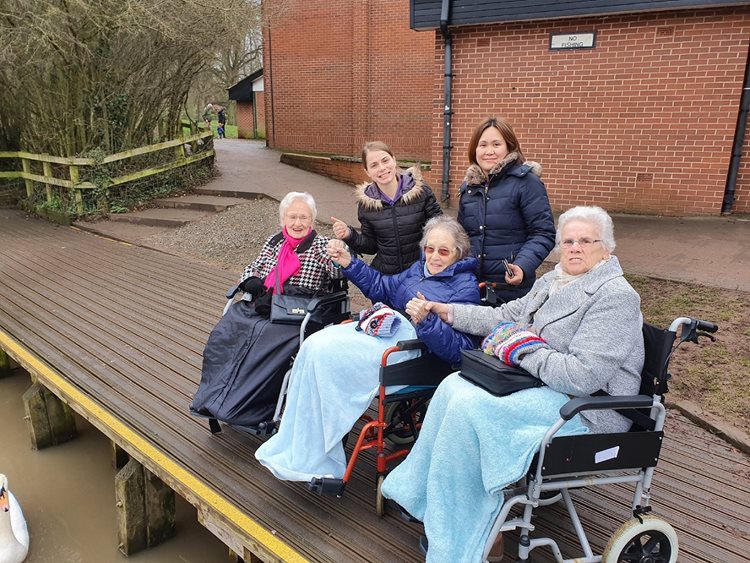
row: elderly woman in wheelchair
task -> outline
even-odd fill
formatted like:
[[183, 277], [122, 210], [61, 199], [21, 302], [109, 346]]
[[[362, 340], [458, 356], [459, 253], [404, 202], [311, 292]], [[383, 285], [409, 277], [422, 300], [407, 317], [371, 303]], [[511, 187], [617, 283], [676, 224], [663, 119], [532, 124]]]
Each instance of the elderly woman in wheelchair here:
[[[526, 296], [495, 308], [423, 300], [420, 307], [425, 313], [438, 314], [445, 322], [461, 332], [486, 336], [481, 349], [510, 366], [519, 366], [546, 384], [502, 396], [495, 396], [454, 373], [437, 387], [418, 439], [407, 459], [390, 473], [381, 487], [384, 496], [393, 500], [416, 519], [425, 522], [427, 561], [498, 561], [502, 554], [502, 536], [493, 525], [503, 505], [502, 489], [526, 476], [533, 458], [547, 430], [559, 420], [559, 411], [571, 397], [585, 397], [602, 390], [610, 395], [638, 395], [644, 361], [644, 344], [639, 296], [625, 279], [617, 258], [611, 254], [615, 247], [611, 217], [599, 207], [575, 207], [560, 216], [557, 237], [561, 258], [554, 270], [541, 277]], [[619, 433], [628, 431], [632, 421], [613, 410], [586, 410], [575, 416], [557, 432], [557, 436], [588, 433]]]
[[[426, 223], [421, 244], [421, 259], [399, 275], [384, 275], [350, 254], [341, 241], [330, 241], [329, 252], [333, 260], [340, 265], [345, 276], [362, 290], [376, 305], [360, 315], [360, 321], [328, 327], [305, 340], [293, 366], [285, 408], [278, 433], [257, 449], [256, 458], [281, 480], [310, 481], [323, 477], [342, 479], [347, 465], [342, 441], [371, 403], [379, 388], [379, 362], [384, 351], [398, 342], [419, 337], [439, 359], [455, 364], [460, 361], [462, 350], [474, 348], [478, 342], [476, 338], [453, 328], [436, 314], [426, 312], [420, 304], [422, 299], [465, 304], [479, 304], [479, 290], [475, 275], [476, 259], [468, 256], [469, 240], [462, 227], [451, 217], [437, 216]], [[399, 310], [425, 312], [409, 321]], [[400, 360], [408, 360], [416, 352], [406, 352]]]
[[[275, 430], [274, 412], [277, 408], [281, 386], [293, 355], [300, 345], [300, 325], [277, 323], [269, 319], [273, 294], [297, 295], [307, 298], [322, 294], [321, 300], [327, 300], [340, 294], [346, 299], [344, 291], [331, 296], [337, 281], [342, 282], [341, 268], [333, 264], [327, 252], [328, 237], [318, 235], [313, 228], [317, 212], [315, 201], [309, 193], [290, 192], [280, 201], [279, 214], [281, 230], [266, 240], [257, 258], [245, 268], [239, 283], [226, 295], [230, 300], [223, 316], [210, 335], [204, 351], [201, 380], [190, 408], [191, 414], [209, 418], [212, 432], [220, 432], [220, 420], [254, 433], [268, 433]], [[231, 301], [238, 292], [244, 292], [244, 298], [236, 302]]]

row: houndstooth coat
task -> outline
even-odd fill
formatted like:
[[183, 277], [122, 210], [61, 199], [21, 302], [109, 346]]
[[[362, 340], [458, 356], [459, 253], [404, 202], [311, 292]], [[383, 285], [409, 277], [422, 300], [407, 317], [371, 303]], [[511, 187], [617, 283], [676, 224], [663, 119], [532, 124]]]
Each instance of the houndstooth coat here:
[[[313, 230], [309, 236], [295, 250], [301, 262], [301, 269], [286, 281], [285, 285], [291, 285], [305, 288], [314, 292], [328, 287], [330, 280], [342, 278], [341, 269], [334, 265], [327, 253], [328, 237], [320, 236]], [[275, 266], [284, 241], [283, 233], [277, 233], [266, 240], [257, 258], [244, 269], [240, 282], [251, 277], [258, 277], [263, 281]]]

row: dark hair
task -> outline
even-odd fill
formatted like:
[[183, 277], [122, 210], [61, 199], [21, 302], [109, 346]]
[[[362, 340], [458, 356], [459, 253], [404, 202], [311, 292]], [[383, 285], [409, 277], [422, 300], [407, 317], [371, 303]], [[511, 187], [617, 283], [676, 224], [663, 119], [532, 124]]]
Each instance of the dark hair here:
[[371, 141], [366, 143], [363, 147], [361, 157], [363, 169], [367, 170], [367, 161], [366, 163], [367, 156], [370, 152], [379, 151], [383, 151], [387, 153], [395, 160], [396, 160], [395, 156], [389, 147], [384, 142], [378, 141]]
[[481, 136], [488, 128], [493, 127], [499, 131], [505, 142], [509, 153], [515, 152], [519, 154], [519, 159], [522, 163], [525, 160], [517, 137], [511, 125], [504, 119], [497, 117], [489, 117], [474, 129], [468, 148], [468, 159], [473, 164], [478, 164], [476, 158], [476, 150]]

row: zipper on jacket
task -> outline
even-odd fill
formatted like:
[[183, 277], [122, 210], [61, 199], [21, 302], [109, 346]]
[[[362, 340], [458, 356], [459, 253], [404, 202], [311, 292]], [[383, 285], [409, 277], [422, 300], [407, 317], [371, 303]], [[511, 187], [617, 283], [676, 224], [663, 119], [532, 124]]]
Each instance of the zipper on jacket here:
[[401, 250], [401, 244], [399, 232], [398, 227], [398, 223], [397, 216], [396, 205], [392, 205], [391, 208], [392, 218], [394, 233], [394, 237], [396, 244], [396, 250], [399, 262], [398, 265], [400, 271], [404, 271], [405, 269], [403, 257], [403, 254]]

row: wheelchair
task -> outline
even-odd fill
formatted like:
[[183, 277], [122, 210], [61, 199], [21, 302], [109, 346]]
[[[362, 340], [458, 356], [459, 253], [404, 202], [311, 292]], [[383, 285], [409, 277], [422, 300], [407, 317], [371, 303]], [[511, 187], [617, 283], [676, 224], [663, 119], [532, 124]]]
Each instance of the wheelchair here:
[[[384, 351], [381, 360], [377, 401], [377, 414], [374, 418], [366, 413], [360, 418], [364, 423], [359, 431], [343, 478], [313, 478], [308, 485], [311, 491], [340, 498], [343, 494], [361, 453], [366, 450], [373, 450], [376, 456], [376, 495], [375, 508], [378, 516], [385, 515], [385, 500], [380, 489], [391, 463], [406, 456], [410, 450], [410, 446], [417, 438], [430, 399], [441, 381], [457, 369], [430, 352], [422, 341], [414, 339], [400, 342]], [[389, 359], [397, 354], [414, 350], [420, 351], [420, 356], [398, 363], [389, 363]]]
[[[666, 330], [644, 323], [643, 332], [646, 352], [640, 394], [635, 396], [610, 396], [603, 392], [572, 399], [560, 409], [560, 419], [546, 432], [523, 485], [503, 491], [505, 501], [486, 542], [483, 555], [485, 562], [499, 533], [515, 530], [520, 532], [517, 562], [529, 562], [531, 550], [545, 545], [552, 550], [555, 560], [561, 563], [616, 563], [621, 561], [644, 563], [675, 563], [679, 549], [677, 535], [670, 524], [651, 513], [651, 487], [654, 470], [657, 464], [664, 435], [663, 429], [666, 413], [662, 398], [668, 391], [668, 364], [673, 351], [684, 342], [698, 343], [699, 336], [715, 340], [711, 334], [719, 328], [712, 323], [687, 317], [679, 317]], [[570, 496], [570, 489], [610, 484], [630, 484], [635, 487], [631, 507], [632, 517], [614, 532], [601, 555], [594, 554]], [[583, 554], [574, 559], [564, 559], [557, 543], [549, 537], [531, 538], [535, 527], [532, 519], [535, 509], [555, 503], [564, 502]], [[633, 421], [633, 427], [626, 433], [594, 434], [554, 437], [562, 426], [582, 410], [616, 409]], [[510, 516], [514, 507], [519, 516]]]
[[[326, 294], [316, 297], [312, 297], [307, 306], [306, 313], [299, 321], [299, 343], [296, 347], [297, 351], [305, 338], [315, 332], [327, 326], [341, 322], [350, 318], [350, 301], [348, 295], [348, 285], [345, 279], [332, 280]], [[270, 436], [277, 431], [282, 415], [290, 376], [293, 363], [296, 356], [296, 352], [289, 357], [285, 370], [278, 372], [283, 375], [274, 412], [270, 419], [253, 425], [240, 425], [225, 423], [250, 434], [261, 436]], [[237, 296], [242, 293], [240, 300], [251, 301], [251, 296], [242, 292], [239, 283], [229, 289], [226, 293], [227, 302], [221, 315], [226, 315], [229, 310], [237, 301]], [[220, 433], [222, 429], [220, 421], [214, 417], [204, 415], [199, 412], [192, 411], [192, 415], [207, 418], [209, 427], [212, 434]]]

